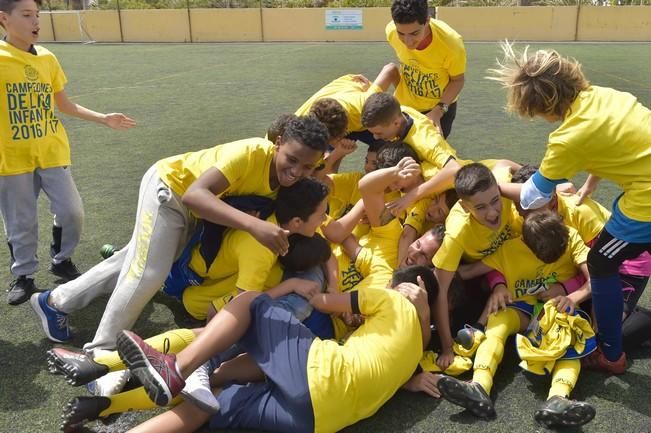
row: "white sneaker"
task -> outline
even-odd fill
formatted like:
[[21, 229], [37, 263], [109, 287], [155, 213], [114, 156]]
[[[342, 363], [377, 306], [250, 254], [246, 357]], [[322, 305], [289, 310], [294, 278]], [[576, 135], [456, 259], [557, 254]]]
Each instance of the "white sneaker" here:
[[106, 397], [120, 393], [124, 387], [129, 378], [129, 370], [122, 370], [108, 373], [92, 382], [87, 384], [87, 388], [90, 393], [96, 396], [104, 396]]
[[212, 392], [210, 385], [209, 378], [211, 372], [209, 363], [205, 363], [194, 371], [186, 380], [186, 384], [180, 394], [185, 400], [190, 402], [198, 407], [202, 410], [209, 413], [214, 414], [219, 412], [220, 406], [218, 401]]

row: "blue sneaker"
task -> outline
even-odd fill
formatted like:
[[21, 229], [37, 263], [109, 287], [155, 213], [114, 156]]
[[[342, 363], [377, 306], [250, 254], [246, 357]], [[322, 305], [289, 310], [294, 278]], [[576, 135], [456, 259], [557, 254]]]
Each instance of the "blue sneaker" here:
[[61, 343], [68, 341], [72, 338], [69, 327], [68, 320], [68, 315], [48, 305], [47, 301], [51, 292], [50, 290], [39, 293], [36, 293], [31, 296], [30, 301], [33, 309], [39, 317], [44, 331], [48, 338], [52, 341]]

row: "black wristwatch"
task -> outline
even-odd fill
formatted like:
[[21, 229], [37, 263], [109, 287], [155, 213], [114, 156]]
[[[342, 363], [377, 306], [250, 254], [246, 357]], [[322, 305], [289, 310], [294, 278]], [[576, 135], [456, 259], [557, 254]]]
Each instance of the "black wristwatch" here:
[[443, 102], [439, 102], [438, 104], [437, 102], [437, 106], [441, 108], [441, 112], [442, 110], [443, 114], [446, 114], [448, 112], [449, 108], [449, 104], [447, 104]]

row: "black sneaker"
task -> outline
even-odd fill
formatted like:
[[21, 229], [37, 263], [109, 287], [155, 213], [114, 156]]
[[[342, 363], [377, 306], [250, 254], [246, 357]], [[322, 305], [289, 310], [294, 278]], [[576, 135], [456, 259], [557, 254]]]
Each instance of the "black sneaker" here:
[[82, 352], [76, 352], [58, 347], [47, 351], [47, 359], [48, 369], [51, 373], [63, 375], [67, 383], [74, 386], [79, 386], [87, 384], [92, 381], [107, 374], [109, 370], [107, 366], [97, 363], [89, 356]]
[[548, 400], [535, 412], [534, 417], [538, 423], [548, 428], [576, 426], [581, 426], [591, 421], [595, 416], [596, 412], [593, 406], [586, 402], [576, 401], [559, 396], [553, 396]]
[[437, 385], [442, 396], [447, 400], [455, 404], [467, 409], [474, 415], [483, 419], [490, 419], [495, 417], [496, 415], [493, 403], [480, 384], [473, 382], [465, 382], [449, 376], [442, 376]]
[[33, 293], [37, 291], [33, 278], [29, 278], [25, 276], [20, 276], [10, 284], [10, 287], [7, 291], [7, 300], [8, 304], [13, 305], [18, 305], [23, 303], [29, 299]]
[[100, 419], [100, 413], [108, 408], [112, 401], [107, 397], [75, 397], [66, 404], [62, 416], [62, 423], [60, 427], [63, 432], [68, 433], [72, 433], [77, 431], [87, 422]]
[[70, 258], [69, 258], [57, 264], [51, 263], [49, 271], [53, 274], [61, 278], [65, 282], [73, 280], [80, 276], [81, 274], [76, 266]]

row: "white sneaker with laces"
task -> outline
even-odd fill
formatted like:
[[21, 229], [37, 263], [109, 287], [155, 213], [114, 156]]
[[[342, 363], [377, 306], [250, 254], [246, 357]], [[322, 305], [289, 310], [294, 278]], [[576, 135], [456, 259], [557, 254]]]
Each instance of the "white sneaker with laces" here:
[[129, 378], [129, 370], [125, 369], [120, 371], [110, 372], [94, 381], [87, 384], [87, 388], [92, 395], [99, 396], [103, 396], [107, 397], [121, 392]]
[[186, 384], [180, 394], [185, 400], [190, 402], [204, 411], [213, 414], [219, 412], [220, 406], [218, 401], [212, 392], [209, 381], [210, 371], [210, 367], [209, 363], [205, 363], [194, 371], [186, 380]]

